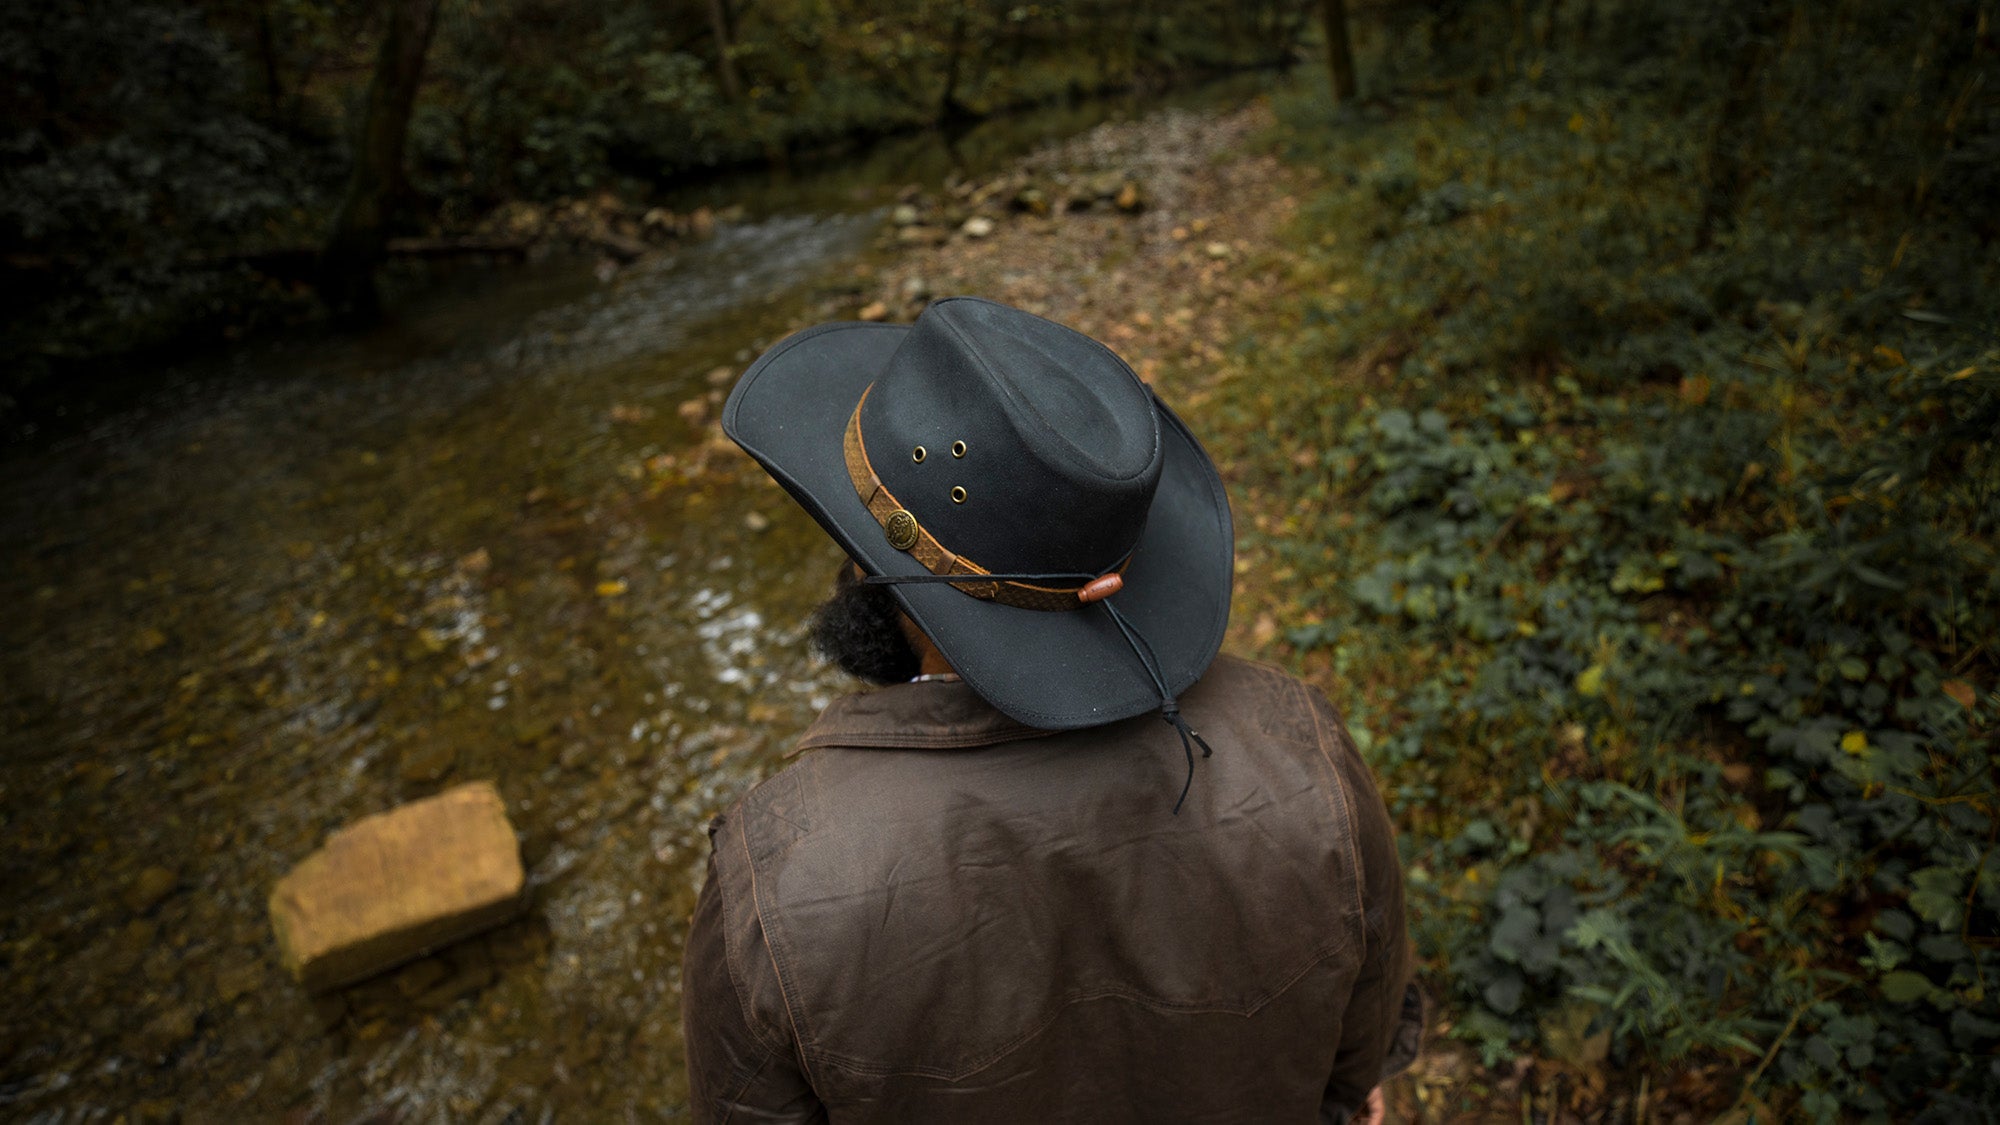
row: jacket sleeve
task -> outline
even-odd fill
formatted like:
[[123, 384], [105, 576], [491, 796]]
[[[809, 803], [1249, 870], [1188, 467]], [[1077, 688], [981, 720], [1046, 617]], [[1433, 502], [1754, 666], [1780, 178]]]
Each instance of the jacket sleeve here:
[[827, 1121], [826, 1110], [802, 1075], [786, 1034], [758, 1019], [748, 998], [757, 992], [740, 979], [739, 972], [772, 972], [768, 958], [739, 957], [740, 964], [732, 964], [731, 947], [754, 930], [755, 946], [762, 949], [762, 932], [753, 915], [729, 900], [732, 893], [711, 854], [707, 878], [691, 922], [683, 960], [683, 1032], [686, 1051], [691, 1119], [699, 1125], [715, 1122], [816, 1123]]
[[1362, 965], [1342, 1017], [1341, 1039], [1319, 1114], [1323, 1122], [1344, 1122], [1364, 1105], [1370, 1090], [1412, 1065], [1421, 1044], [1424, 1020], [1423, 998], [1412, 978], [1414, 963], [1405, 916], [1403, 874], [1388, 813], [1372, 776], [1332, 706], [1313, 691], [1321, 744], [1346, 795], [1360, 863], [1366, 948]]

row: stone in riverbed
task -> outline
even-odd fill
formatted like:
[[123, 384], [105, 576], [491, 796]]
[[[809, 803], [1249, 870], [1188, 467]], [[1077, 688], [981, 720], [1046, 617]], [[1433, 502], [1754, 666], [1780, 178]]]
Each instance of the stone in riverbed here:
[[179, 878], [175, 872], [161, 866], [149, 866], [141, 871], [124, 893], [123, 902], [134, 915], [144, 914], [170, 894], [178, 886]]
[[457, 749], [448, 743], [428, 743], [411, 748], [402, 754], [399, 764], [399, 774], [406, 782], [423, 783], [439, 781], [455, 767], [457, 756]]
[[493, 783], [482, 781], [456, 787], [437, 796], [365, 818], [335, 833], [323, 846], [279, 881], [268, 902], [283, 964], [307, 989], [316, 991], [360, 980], [504, 921], [523, 908], [524, 874], [514, 833]]

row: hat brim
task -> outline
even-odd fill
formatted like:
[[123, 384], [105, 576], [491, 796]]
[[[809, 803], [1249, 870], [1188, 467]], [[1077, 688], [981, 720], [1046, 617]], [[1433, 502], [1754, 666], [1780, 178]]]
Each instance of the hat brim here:
[[[910, 331], [908, 326], [842, 322], [807, 329], [783, 340], [757, 360], [736, 384], [722, 413], [723, 430], [755, 459], [871, 574], [927, 574], [913, 557], [892, 547], [855, 491], [843, 460], [843, 431], [855, 406]], [[970, 687], [1005, 714], [1038, 729], [1073, 729], [1129, 718], [1160, 706], [1159, 691], [1107, 612], [1093, 605], [1066, 612], [1021, 609], [973, 597], [945, 583], [893, 585], [892, 593]], [[1224, 486], [1212, 462], [1178, 418], [1158, 400], [1164, 461], [1155, 499], [1114, 603], [1152, 649], [1171, 692], [1178, 695], [1199, 680], [1219, 651], [1228, 619], [1233, 560], [1233, 530]]]

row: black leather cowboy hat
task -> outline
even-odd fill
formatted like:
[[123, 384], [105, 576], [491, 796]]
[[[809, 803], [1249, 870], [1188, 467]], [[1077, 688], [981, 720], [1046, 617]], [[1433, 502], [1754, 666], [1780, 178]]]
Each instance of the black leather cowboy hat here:
[[733, 389], [722, 415], [723, 429], [805, 507], [874, 581], [889, 582], [906, 611], [974, 690], [1006, 715], [1036, 728], [1065, 729], [1099, 725], [1158, 708], [1188, 736], [1173, 699], [1203, 675], [1219, 649], [1228, 617], [1233, 559], [1233, 526], [1220, 476], [1197, 440], [1117, 355], [1085, 335], [1006, 305], [964, 297], [936, 301], [911, 326], [837, 322], [798, 332], [759, 357]]

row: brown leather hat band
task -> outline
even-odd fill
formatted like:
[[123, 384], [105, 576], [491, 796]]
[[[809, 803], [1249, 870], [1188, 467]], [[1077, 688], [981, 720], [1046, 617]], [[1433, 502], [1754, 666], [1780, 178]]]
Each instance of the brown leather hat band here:
[[[973, 576], [989, 574], [993, 571], [944, 548], [886, 488], [871, 466], [860, 431], [861, 403], [866, 403], [866, 390], [847, 424], [844, 440], [845, 463], [856, 493], [883, 530], [891, 546], [906, 552], [934, 575]], [[1046, 611], [1074, 610], [1088, 603], [1078, 597], [1093, 582], [1064, 587], [1043, 586], [1008, 580], [953, 582], [957, 589], [972, 596], [1019, 608]], [[1122, 574], [1129, 557], [1112, 574]]]

